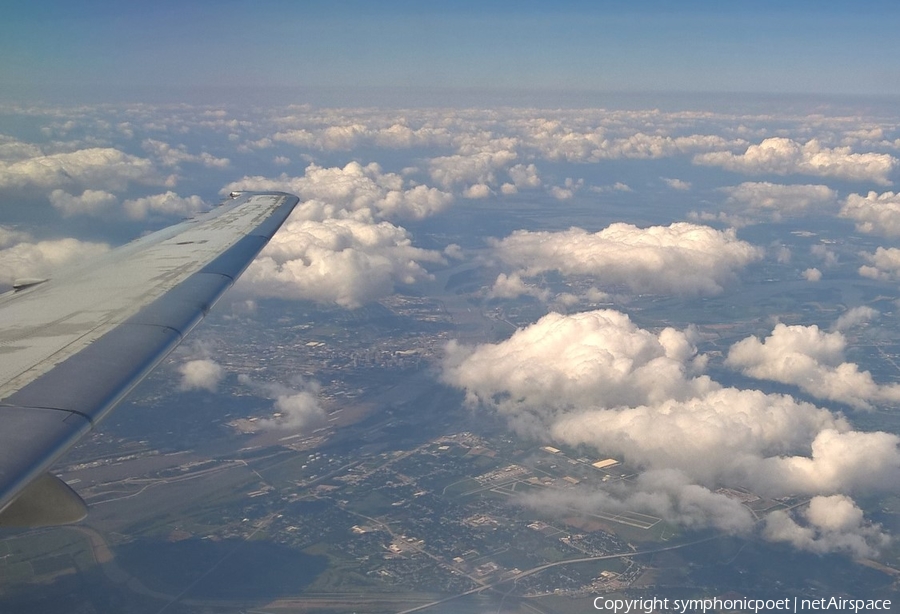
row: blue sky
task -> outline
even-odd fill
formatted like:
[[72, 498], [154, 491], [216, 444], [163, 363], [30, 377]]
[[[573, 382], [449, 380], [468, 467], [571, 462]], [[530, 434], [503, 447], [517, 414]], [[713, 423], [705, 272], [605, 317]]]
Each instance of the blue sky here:
[[486, 6], [473, 2], [447, 2], [436, 5], [403, 1], [383, 2], [159, 2], [140, 6], [103, 0], [75, 3], [44, 0], [7, 9], [0, 26], [0, 89], [12, 96], [69, 87], [89, 89], [99, 99], [128, 89], [170, 87], [177, 90], [236, 85], [318, 88], [376, 87], [615, 91], [803, 93], [876, 95], [900, 95], [900, 43], [896, 36], [900, 7], [888, 2], [837, 3], [833, 2], [756, 3], [668, 2], [494, 2]]

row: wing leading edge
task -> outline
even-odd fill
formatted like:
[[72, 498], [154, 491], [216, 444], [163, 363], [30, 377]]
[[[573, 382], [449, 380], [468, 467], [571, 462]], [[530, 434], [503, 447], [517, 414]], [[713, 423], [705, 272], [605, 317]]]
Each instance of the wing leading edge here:
[[79, 520], [86, 512], [82, 501], [64, 483], [46, 473], [50, 466], [104, 417], [190, 332], [261, 250], [297, 204], [298, 198], [287, 193], [242, 193], [207, 214], [160, 231], [112, 251], [98, 261], [80, 264], [43, 283], [29, 284], [0, 298], [0, 525], [28, 525], [57, 524]]

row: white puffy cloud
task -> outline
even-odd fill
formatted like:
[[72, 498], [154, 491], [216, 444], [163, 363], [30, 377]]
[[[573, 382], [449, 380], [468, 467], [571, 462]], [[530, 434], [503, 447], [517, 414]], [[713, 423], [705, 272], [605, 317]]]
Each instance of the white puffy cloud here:
[[489, 185], [479, 183], [470, 186], [464, 189], [462, 193], [462, 196], [469, 199], [484, 199], [490, 197], [492, 191]]
[[[554, 420], [550, 427], [553, 438], [573, 445], [588, 444], [605, 454], [617, 455], [639, 466], [651, 468], [675, 468], [691, 476], [693, 480], [706, 485], [742, 483], [751, 484], [760, 492], [772, 496], [782, 496], [796, 492], [802, 486], [813, 490], [818, 485], [812, 476], [805, 481], [797, 480], [789, 485], [759, 471], [766, 461], [807, 449], [822, 429], [846, 429], [847, 425], [827, 411], [784, 395], [765, 394], [758, 391], [723, 388], [681, 400], [671, 398], [648, 404], [598, 409], [581, 409]], [[825, 486], [832, 489], [837, 485], [829, 481]], [[847, 481], [838, 486], [849, 486]]]
[[882, 280], [892, 280], [900, 278], [900, 249], [896, 248], [888, 248], [878, 247], [873, 255], [862, 251], [861, 256], [871, 264], [859, 267], [858, 271], [861, 276]]
[[206, 390], [214, 392], [225, 375], [224, 368], [212, 359], [193, 359], [185, 362], [178, 367], [178, 370], [181, 375], [181, 380], [179, 384], [179, 388], [184, 391], [191, 390]]
[[86, 242], [70, 238], [52, 240], [34, 241], [28, 234], [9, 230], [0, 226], [0, 279], [0, 283], [11, 284], [17, 279], [26, 278], [49, 278], [57, 270], [65, 265], [98, 256], [109, 250], [109, 245], [100, 243]]
[[857, 558], [866, 558], [874, 556], [890, 543], [890, 537], [882, 531], [880, 526], [866, 521], [862, 511], [850, 498], [843, 495], [816, 496], [810, 500], [809, 505], [800, 515], [804, 522], [801, 526], [787, 511], [777, 511], [767, 516], [764, 527], [764, 536], [771, 541], [787, 542], [799, 549], [821, 554], [831, 552], [842, 552]]
[[90, 148], [71, 152], [37, 156], [12, 162], [0, 162], [0, 188], [26, 188], [31, 186], [45, 189], [77, 186], [114, 191], [124, 190], [130, 181], [147, 184], [162, 183], [161, 179], [150, 160], [130, 155], [113, 148]]
[[725, 364], [747, 376], [795, 385], [814, 397], [848, 404], [856, 408], [865, 409], [871, 407], [871, 403], [894, 403], [900, 401], [900, 385], [877, 385], [868, 371], [860, 371], [858, 365], [844, 361], [846, 339], [841, 332], [824, 332], [814, 325], [806, 326], [778, 324], [764, 342], [752, 336], [735, 343], [730, 349]]
[[883, 491], [895, 491], [900, 477], [900, 437], [890, 433], [852, 431], [838, 423], [832, 427], [822, 428], [814, 437], [804, 454], [773, 456], [747, 464], [747, 475], [744, 482], [771, 495], [794, 493], [830, 495], [835, 494], [869, 493]]
[[118, 199], [114, 194], [101, 190], [86, 190], [79, 196], [74, 196], [60, 189], [55, 189], [50, 195], [50, 201], [54, 208], [58, 209], [66, 217], [82, 214], [93, 215], [98, 215], [108, 210], [116, 204]]
[[880, 316], [879, 311], [867, 306], [859, 306], [849, 309], [843, 313], [834, 324], [832, 329], [838, 331], [844, 331], [849, 329], [866, 323]]
[[678, 469], [703, 486], [742, 484], [761, 496], [822, 495], [895, 491], [900, 474], [900, 438], [890, 433], [852, 431], [846, 421], [810, 404], [799, 402], [786, 395], [765, 394], [757, 391], [722, 388], [684, 401], [670, 400], [654, 405], [605, 409], [585, 409], [558, 417], [549, 424], [552, 440], [572, 445], [590, 445], [604, 455], [616, 456], [638, 466], [653, 469]]
[[[365, 122], [360, 118], [355, 120], [344, 117], [332, 117], [324, 118], [306, 118], [305, 127], [286, 128], [275, 133], [271, 139], [299, 147], [329, 151], [344, 151], [365, 145], [373, 145], [392, 149], [448, 145], [454, 140], [448, 128], [432, 125], [428, 122], [424, 125], [414, 128], [409, 126], [407, 121], [395, 117], [383, 116], [381, 117], [369, 117]], [[283, 118], [281, 123], [305, 123], [303, 118]], [[337, 125], [326, 125], [332, 123]]]
[[750, 145], [742, 155], [724, 151], [697, 154], [693, 159], [695, 164], [721, 167], [732, 171], [750, 174], [775, 174], [779, 175], [798, 174], [839, 178], [860, 181], [871, 181], [883, 185], [890, 185], [888, 176], [897, 165], [898, 160], [889, 154], [869, 153], [853, 153], [850, 147], [827, 148], [814, 138], [803, 144], [785, 137], [774, 137], [763, 140], [759, 145]]
[[529, 327], [516, 331], [511, 338], [499, 344], [484, 344], [469, 348], [452, 342], [447, 348], [443, 372], [444, 381], [466, 389], [468, 402], [492, 405], [525, 421], [536, 412], [559, 412], [578, 406], [590, 406], [599, 398], [606, 406], [633, 405], [658, 402], [670, 398], [688, 398], [715, 387], [707, 377], [690, 377], [697, 353], [686, 333], [669, 328], [655, 334], [639, 328], [625, 314], [611, 310], [598, 310], [567, 316], [552, 312]]
[[463, 249], [457, 244], [453, 243], [446, 246], [443, 251], [443, 255], [452, 260], [463, 260], [465, 256]]
[[850, 145], [855, 144], [873, 145], [886, 143], [884, 129], [880, 126], [869, 126], [845, 131], [842, 139], [842, 143]]
[[886, 192], [881, 194], [871, 191], [864, 197], [857, 194], [849, 194], [840, 212], [840, 216], [854, 220], [858, 231], [866, 233], [889, 237], [900, 237], [900, 193]]
[[540, 232], [518, 231], [501, 240], [492, 240], [494, 253], [501, 261], [516, 268], [516, 272], [527, 277], [554, 270], [566, 275], [589, 275], [606, 284], [621, 284], [640, 292], [670, 292], [688, 294], [714, 294], [722, 291], [722, 285], [734, 277], [737, 270], [762, 257], [763, 250], [737, 239], [734, 230], [719, 231], [707, 226], [684, 223], [644, 228], [618, 222], [595, 234], [576, 227], [562, 232]]
[[568, 200], [574, 197], [575, 193], [583, 188], [584, 183], [583, 179], [576, 180], [572, 178], [566, 178], [563, 185], [550, 187], [549, 192], [552, 197], [558, 200]]
[[43, 155], [42, 150], [36, 145], [30, 143], [26, 143], [9, 136], [0, 134], [0, 160], [9, 162], [32, 158], [36, 158]]
[[357, 219], [328, 219], [320, 221], [302, 219], [301, 213], [290, 218], [241, 277], [240, 285], [255, 294], [331, 302], [350, 308], [390, 294], [396, 285], [408, 285], [430, 277], [420, 262], [444, 262], [439, 253], [414, 247], [406, 231], [387, 222], [376, 223]]
[[522, 145], [535, 149], [544, 157], [550, 160], [564, 160], [572, 162], [594, 162], [610, 159], [656, 159], [689, 153], [728, 148], [747, 144], [742, 140], [732, 141], [716, 135], [695, 134], [680, 136], [660, 134], [648, 134], [639, 130], [629, 134], [617, 136], [602, 126], [572, 126], [571, 118], [559, 119], [536, 118], [527, 122], [521, 141]]
[[330, 151], [346, 151], [361, 147], [403, 148], [430, 147], [454, 150], [452, 155], [466, 156], [486, 152], [526, 150], [531, 156], [557, 161], [588, 162], [619, 158], [648, 159], [746, 146], [747, 141], [710, 134], [670, 134], [674, 130], [683, 131], [700, 117], [649, 111], [613, 111], [593, 109], [543, 111], [505, 109], [502, 115], [493, 110], [465, 109], [406, 109], [400, 114], [368, 109], [327, 110], [295, 108], [273, 120], [278, 127], [268, 144], [273, 140], [303, 148]]
[[836, 252], [824, 244], [818, 244], [810, 247], [810, 253], [822, 261], [826, 267], [832, 267], [838, 264], [838, 256]]
[[689, 191], [692, 187], [691, 183], [686, 181], [675, 178], [661, 178], [664, 183], [670, 188], [674, 190], [683, 191]]
[[[732, 532], [751, 531], [754, 521], [745, 507], [712, 490], [720, 486], [744, 485], [763, 497], [802, 495], [827, 497], [896, 489], [900, 479], [900, 438], [890, 433], [853, 431], [846, 419], [789, 396], [723, 387], [701, 374], [705, 357], [698, 356], [689, 333], [668, 328], [656, 334], [635, 326], [625, 314], [603, 310], [566, 316], [551, 314], [499, 343], [470, 346], [449, 343], [442, 371], [444, 381], [465, 390], [467, 402], [493, 408], [506, 415], [514, 429], [541, 440], [591, 448], [644, 470], [635, 482], [610, 486], [600, 493], [582, 493], [530, 497], [528, 502], [535, 505], [589, 506], [614, 512], [627, 509], [648, 512], [689, 527], [713, 526]], [[841, 550], [836, 539], [859, 533], [857, 526], [813, 514], [812, 521], [834, 533], [828, 551]], [[765, 535], [772, 540], [784, 539], [780, 532]]]
[[809, 268], [804, 270], [802, 274], [805, 279], [810, 282], [816, 282], [820, 281], [822, 277], [822, 273], [819, 269], [815, 268]]
[[755, 520], [748, 508], [731, 498], [694, 483], [683, 472], [673, 469], [654, 469], [642, 473], [627, 487], [617, 483], [609, 484], [606, 489], [591, 492], [575, 491], [539, 491], [520, 496], [519, 502], [547, 513], [568, 514], [574, 509], [590, 514], [600, 509], [611, 514], [631, 512], [637, 510], [662, 518], [671, 523], [690, 528], [705, 528], [712, 527], [730, 534], [745, 534], [752, 530]]
[[133, 219], [144, 219], [152, 214], [188, 217], [206, 209], [207, 205], [199, 196], [195, 195], [184, 198], [172, 191], [164, 193], [125, 201], [123, 207], [129, 217]]
[[319, 401], [319, 386], [309, 382], [304, 390], [280, 395], [276, 398], [275, 409], [281, 416], [268, 420], [264, 420], [259, 423], [265, 428], [297, 429], [306, 430], [321, 425], [325, 420], [326, 414]]
[[164, 142], [152, 139], [146, 139], [142, 144], [142, 148], [149, 154], [159, 160], [163, 166], [176, 167], [185, 162], [200, 164], [207, 168], [224, 168], [230, 166], [230, 160], [226, 158], [217, 158], [206, 152], [199, 154], [189, 154], [185, 145], [173, 146]]
[[4, 248], [15, 244], [31, 240], [31, 236], [27, 233], [2, 226], [0, 226], [0, 248]]
[[536, 166], [533, 164], [523, 165], [525, 164], [518, 164], [511, 167], [508, 171], [509, 177], [516, 189], [533, 189], [541, 187], [542, 182], [538, 174]]
[[445, 189], [451, 189], [461, 184], [470, 186], [475, 185], [481, 185], [492, 186], [497, 184], [497, 172], [507, 167], [518, 158], [515, 151], [499, 150], [501, 151], [483, 151], [471, 154], [459, 154], [448, 156], [432, 158], [429, 162], [429, 172], [432, 180]]
[[743, 141], [732, 142], [715, 135], [693, 135], [672, 137], [667, 135], [650, 135], [639, 132], [625, 138], [603, 141], [598, 148], [591, 153], [593, 159], [621, 158], [655, 159], [699, 151], [709, 150], [743, 144]]
[[265, 429], [301, 430], [306, 431], [325, 423], [326, 413], [320, 402], [321, 385], [315, 381], [296, 376], [291, 379], [290, 386], [275, 382], [257, 382], [247, 375], [241, 373], [238, 377], [238, 382], [255, 390], [259, 393], [275, 401], [274, 406], [276, 415], [268, 419], [259, 420], [256, 424]]
[[421, 219], [443, 210], [453, 201], [452, 194], [422, 185], [410, 186], [400, 175], [393, 173], [384, 173], [379, 165], [372, 163], [364, 166], [352, 161], [343, 168], [335, 167], [326, 168], [311, 164], [301, 178], [283, 175], [275, 179], [260, 177], [246, 177], [225, 187], [223, 193], [235, 190], [283, 190], [296, 194], [302, 200], [314, 200], [325, 204], [329, 211], [322, 217], [332, 217], [337, 210], [355, 211], [367, 209], [379, 217], [393, 217]]
[[833, 204], [836, 200], [838, 193], [824, 185], [786, 185], [767, 182], [745, 182], [737, 186], [721, 188], [721, 191], [727, 194], [726, 204], [743, 209], [740, 213], [753, 212], [768, 212], [777, 218], [782, 215], [797, 215], [802, 214], [814, 208], [820, 208]]
[[494, 284], [488, 293], [488, 298], [495, 298], [510, 299], [525, 295], [533, 296], [543, 301], [549, 300], [550, 290], [542, 289], [536, 286], [527, 284], [522, 280], [520, 276], [514, 273], [509, 275], [500, 272]]
[[400, 174], [383, 172], [377, 164], [362, 165], [353, 161], [342, 168], [310, 165], [303, 177], [247, 178], [227, 186], [225, 190], [238, 189], [287, 190], [299, 195], [302, 201], [288, 220], [242, 277], [241, 286], [263, 295], [331, 302], [351, 308], [390, 294], [397, 285], [413, 283], [430, 277], [421, 263], [445, 261], [440, 253], [414, 247], [406, 230], [387, 222], [376, 223], [373, 218], [389, 216], [423, 218], [442, 209], [453, 200], [450, 194], [421, 185], [409, 185]]

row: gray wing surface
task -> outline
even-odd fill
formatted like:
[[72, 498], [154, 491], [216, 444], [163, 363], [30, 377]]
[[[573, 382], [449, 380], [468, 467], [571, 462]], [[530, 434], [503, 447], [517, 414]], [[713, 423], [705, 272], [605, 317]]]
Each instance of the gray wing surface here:
[[0, 296], [0, 525], [28, 525], [57, 524], [81, 519], [86, 510], [79, 496], [46, 471], [65, 451], [88, 432], [190, 332], [261, 250], [298, 203], [297, 197], [282, 193], [244, 192], [206, 214], [162, 230], [107, 253], [100, 259], [61, 271], [48, 281], [26, 280], [16, 290]]

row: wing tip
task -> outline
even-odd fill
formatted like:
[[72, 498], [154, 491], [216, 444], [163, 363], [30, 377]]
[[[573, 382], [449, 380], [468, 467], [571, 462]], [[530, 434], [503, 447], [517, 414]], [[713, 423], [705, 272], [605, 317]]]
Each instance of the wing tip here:
[[56, 526], [76, 523], [85, 518], [87, 514], [87, 506], [81, 498], [70, 486], [54, 475], [45, 473], [29, 484], [0, 514], [0, 527], [33, 527]]

